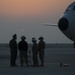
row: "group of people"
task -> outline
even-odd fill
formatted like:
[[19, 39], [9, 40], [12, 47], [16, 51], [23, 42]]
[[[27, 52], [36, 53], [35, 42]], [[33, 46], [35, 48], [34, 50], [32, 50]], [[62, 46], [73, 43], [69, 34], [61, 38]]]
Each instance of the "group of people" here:
[[[9, 43], [10, 51], [10, 56], [11, 54], [10, 59], [10, 65], [11, 67], [16, 66], [17, 66], [16, 62], [18, 50], [19, 50], [20, 59], [20, 63], [23, 68], [24, 64], [26, 64], [26, 66], [29, 66], [28, 62], [29, 64], [28, 59], [28, 44], [25, 39], [27, 38], [24, 36], [21, 37], [21, 40], [18, 44], [16, 40], [17, 39], [17, 35], [15, 34], [14, 34], [12, 39], [11, 39]], [[41, 62], [40, 66], [44, 66], [44, 55], [45, 45], [44, 38], [43, 37], [39, 37], [39, 42], [37, 45], [37, 41], [33, 36], [32, 40], [33, 44], [32, 45], [32, 51], [31, 49], [32, 53], [32, 58], [33, 64], [31, 66], [35, 67], [39, 66], [38, 58], [38, 56]]]

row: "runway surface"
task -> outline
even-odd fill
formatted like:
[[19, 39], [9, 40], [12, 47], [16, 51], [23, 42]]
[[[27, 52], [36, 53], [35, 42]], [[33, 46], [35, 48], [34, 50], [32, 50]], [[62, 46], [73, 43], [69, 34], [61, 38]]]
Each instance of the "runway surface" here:
[[[59, 46], [55, 45], [48, 45], [47, 47], [46, 45], [45, 54], [45, 66], [43, 67], [27, 67], [23, 66], [25, 67], [20, 67], [19, 58], [19, 57], [18, 55], [17, 61], [18, 67], [10, 67], [10, 62], [9, 64], [10, 58], [10, 50], [8, 46], [6, 47], [7, 46], [3, 47], [5, 46], [0, 47], [0, 75], [75, 75], [75, 49], [71, 46], [65, 46], [61, 45], [63, 46], [57, 45]], [[65, 64], [69, 65], [66, 67], [64, 67], [64, 63]], [[62, 62], [62, 67], [60, 67], [60, 62]], [[31, 46], [29, 49], [31, 50]], [[31, 64], [30, 61], [29, 63]]]

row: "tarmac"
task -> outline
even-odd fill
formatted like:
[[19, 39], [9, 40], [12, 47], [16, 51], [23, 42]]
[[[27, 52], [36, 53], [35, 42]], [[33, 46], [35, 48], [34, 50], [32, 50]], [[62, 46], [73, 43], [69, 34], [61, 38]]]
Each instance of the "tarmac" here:
[[[10, 59], [10, 51], [9, 47], [0, 47], [0, 75], [75, 75], [75, 49], [71, 47], [68, 48], [66, 47], [67, 48], [63, 47], [64, 48], [58, 47], [46, 47], [45, 52], [45, 65], [43, 67], [37, 66], [39, 67], [33, 67], [29, 66], [31, 67], [25, 67], [27, 66], [22, 67], [20, 66], [19, 57], [18, 55], [17, 62], [18, 67], [11, 67], [10, 65], [10, 61], [9, 63]], [[28, 63], [31, 65], [32, 63], [32, 61]], [[40, 65], [40, 61], [39, 59], [39, 63]], [[31, 58], [28, 59], [31, 60]]]

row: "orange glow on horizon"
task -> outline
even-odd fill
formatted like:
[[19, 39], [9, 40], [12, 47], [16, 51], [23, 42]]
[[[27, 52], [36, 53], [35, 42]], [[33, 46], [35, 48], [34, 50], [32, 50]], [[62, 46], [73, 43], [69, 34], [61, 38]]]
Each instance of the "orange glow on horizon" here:
[[64, 1], [60, 0], [0, 0], [0, 15], [14, 16], [39, 16], [37, 15], [41, 16], [39, 15], [52, 14], [56, 12], [56, 11], [61, 9], [62, 8], [63, 9], [65, 7], [62, 7], [64, 3], [65, 6], [67, 3], [67, 5], [72, 2], [74, 2], [72, 0], [68, 0], [68, 2], [66, 1], [65, 3], [65, 0]]

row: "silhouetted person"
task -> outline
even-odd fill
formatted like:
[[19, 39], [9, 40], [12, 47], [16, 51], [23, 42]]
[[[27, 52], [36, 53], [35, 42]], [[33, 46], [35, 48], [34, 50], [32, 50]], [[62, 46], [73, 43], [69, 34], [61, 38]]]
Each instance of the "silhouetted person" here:
[[20, 60], [21, 66], [24, 66], [24, 61], [26, 64], [26, 66], [30, 66], [28, 64], [28, 53], [27, 55], [28, 48], [28, 44], [25, 40], [26, 38], [27, 37], [23, 36], [22, 35], [21, 40], [18, 44], [18, 48], [20, 52]]
[[10, 40], [9, 44], [11, 57], [10, 58], [10, 65], [13, 66], [18, 66], [16, 64], [17, 52], [17, 41], [16, 43], [17, 36], [18, 35], [14, 34], [12, 40]]
[[45, 38], [41, 37], [38, 39], [40, 40], [38, 44], [38, 48], [39, 56], [41, 63], [41, 65], [39, 66], [44, 66], [44, 54], [45, 46], [45, 42], [43, 41], [44, 39]]
[[38, 60], [37, 56], [38, 52], [36, 40], [35, 38], [32, 38], [33, 45], [32, 46], [32, 55], [33, 63], [33, 67], [37, 67], [38, 65]]

